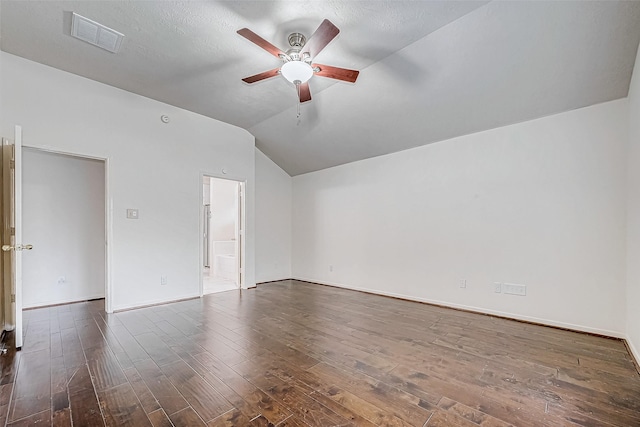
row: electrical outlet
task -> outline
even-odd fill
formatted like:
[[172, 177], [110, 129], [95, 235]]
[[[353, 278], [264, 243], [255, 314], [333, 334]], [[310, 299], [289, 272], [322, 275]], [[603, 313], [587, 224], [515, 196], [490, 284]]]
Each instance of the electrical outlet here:
[[466, 279], [461, 279], [459, 282], [459, 287], [462, 288], [466, 288], [467, 284], [467, 283]]
[[526, 285], [516, 284], [504, 283], [503, 286], [504, 293], [513, 295], [526, 296]]
[[168, 284], [168, 280], [167, 276], [161, 276], [160, 280], [160, 284], [162, 285], [166, 285]]
[[333, 265], [329, 265], [329, 272], [333, 272]]
[[498, 282], [494, 282], [494, 292], [497, 293], [501, 293], [502, 289], [502, 283]]
[[58, 284], [62, 284], [66, 283], [66, 277], [64, 276], [60, 276], [57, 281]]

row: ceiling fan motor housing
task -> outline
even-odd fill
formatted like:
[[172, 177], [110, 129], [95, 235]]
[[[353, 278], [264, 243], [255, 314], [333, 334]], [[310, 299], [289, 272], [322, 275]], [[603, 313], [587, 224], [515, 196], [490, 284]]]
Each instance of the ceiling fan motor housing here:
[[285, 62], [292, 61], [302, 61], [311, 64], [311, 58], [307, 51], [301, 54], [301, 51], [304, 46], [306, 42], [306, 38], [303, 34], [295, 32], [297, 33], [291, 33], [288, 37], [288, 41], [291, 47], [286, 53]]
[[295, 32], [296, 33], [291, 33], [288, 37], [288, 41], [291, 47], [300, 49], [304, 46], [306, 42], [306, 38], [303, 34]]

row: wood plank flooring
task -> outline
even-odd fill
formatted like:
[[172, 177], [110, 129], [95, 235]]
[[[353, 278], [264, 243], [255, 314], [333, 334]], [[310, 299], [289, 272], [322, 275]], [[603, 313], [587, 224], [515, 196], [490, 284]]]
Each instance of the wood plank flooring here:
[[640, 378], [622, 341], [582, 334], [291, 280], [257, 286], [254, 290], [224, 292], [193, 300], [106, 315], [102, 300], [24, 311], [24, 350], [0, 356], [0, 425], [111, 426], [464, 426], [640, 426]]

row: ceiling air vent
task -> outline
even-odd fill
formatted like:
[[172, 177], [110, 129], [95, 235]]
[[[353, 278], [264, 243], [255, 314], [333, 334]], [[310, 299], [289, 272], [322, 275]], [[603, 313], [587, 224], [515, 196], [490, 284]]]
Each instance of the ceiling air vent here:
[[72, 13], [71, 35], [74, 37], [106, 50], [113, 53], [117, 53], [119, 51], [124, 35], [116, 31], [75, 13]]

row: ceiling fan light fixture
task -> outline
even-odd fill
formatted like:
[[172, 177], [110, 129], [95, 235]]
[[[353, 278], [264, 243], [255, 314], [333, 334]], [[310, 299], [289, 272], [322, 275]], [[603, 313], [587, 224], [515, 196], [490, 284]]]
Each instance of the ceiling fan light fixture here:
[[301, 61], [289, 61], [282, 65], [280, 72], [285, 79], [292, 83], [296, 84], [303, 84], [307, 82], [313, 75], [314, 70], [308, 63]]

